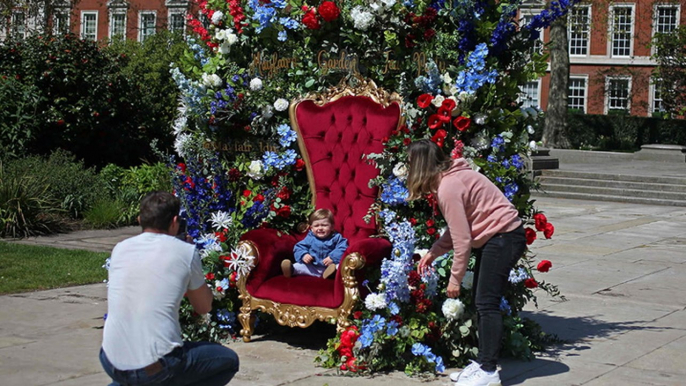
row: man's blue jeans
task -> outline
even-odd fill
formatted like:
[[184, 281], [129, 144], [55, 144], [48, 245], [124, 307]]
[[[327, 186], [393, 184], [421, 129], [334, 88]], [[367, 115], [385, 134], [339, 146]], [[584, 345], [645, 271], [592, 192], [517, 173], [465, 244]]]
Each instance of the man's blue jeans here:
[[237, 355], [234, 351], [219, 344], [206, 342], [184, 342], [183, 347], [177, 348], [160, 359], [160, 366], [152, 371], [143, 369], [122, 371], [117, 369], [111, 364], [104, 351], [100, 349], [100, 360], [105, 372], [115, 381], [109, 386], [146, 386], [150, 385], [179, 386], [191, 385], [200, 386], [225, 386], [239, 370], [239, 360]]

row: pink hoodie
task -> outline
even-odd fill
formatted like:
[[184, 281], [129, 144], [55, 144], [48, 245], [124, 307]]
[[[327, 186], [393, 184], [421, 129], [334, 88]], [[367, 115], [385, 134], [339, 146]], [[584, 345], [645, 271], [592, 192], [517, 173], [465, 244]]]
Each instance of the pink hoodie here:
[[450, 284], [459, 286], [465, 274], [470, 254], [472, 248], [481, 248], [493, 235], [515, 230], [521, 223], [516, 209], [500, 190], [485, 176], [473, 170], [462, 157], [453, 161], [451, 168], [443, 174], [437, 192], [437, 198], [440, 210], [447, 222], [448, 228], [444, 233], [433, 245], [430, 251], [436, 256], [447, 253], [450, 249], [454, 249], [454, 256], [451, 271]]

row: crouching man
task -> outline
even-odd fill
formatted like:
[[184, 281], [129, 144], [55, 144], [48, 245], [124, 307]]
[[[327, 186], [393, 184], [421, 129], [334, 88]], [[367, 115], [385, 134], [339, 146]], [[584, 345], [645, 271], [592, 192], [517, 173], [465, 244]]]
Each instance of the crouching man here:
[[141, 200], [139, 221], [143, 229], [143, 233], [117, 244], [112, 252], [109, 272], [108, 311], [104, 329], [100, 360], [105, 371], [114, 381], [111, 385], [185, 385], [222, 386], [227, 384], [239, 370], [239, 359], [235, 352], [219, 344], [207, 342], [182, 342], [178, 308], [185, 293], [196, 313], [203, 314], [211, 312], [212, 294], [205, 282], [200, 258], [193, 245], [175, 238], [179, 228], [178, 214], [180, 209], [180, 201], [168, 192], [152, 192]]

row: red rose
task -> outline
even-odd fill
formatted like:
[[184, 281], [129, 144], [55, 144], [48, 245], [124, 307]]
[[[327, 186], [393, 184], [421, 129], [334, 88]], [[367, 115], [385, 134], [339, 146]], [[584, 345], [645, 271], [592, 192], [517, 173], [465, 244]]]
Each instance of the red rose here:
[[433, 227], [435, 225], [435, 221], [432, 219], [428, 219], [425, 224], [426, 224], [427, 227]]
[[537, 266], [537, 270], [541, 272], [548, 272], [551, 267], [552, 267], [552, 263], [548, 260], [542, 260]]
[[435, 37], [436, 33], [435, 30], [431, 29], [427, 29], [424, 33], [424, 38], [426, 41], [430, 41], [431, 40]]
[[261, 194], [259, 194], [253, 198], [253, 202], [263, 202], [265, 199], [265, 197]]
[[434, 235], [436, 233], [436, 229], [434, 228], [428, 228], [427, 230], [427, 234], [432, 235]]
[[277, 198], [279, 198], [282, 200], [287, 200], [290, 198], [291, 192], [288, 188], [284, 186], [281, 190], [277, 195]]
[[61, 119], [57, 121], [57, 124], [60, 126], [64, 125], [65, 121], [62, 119]]
[[545, 228], [543, 231], [544, 235], [546, 239], [550, 239], [554, 233], [554, 226], [550, 223], [546, 223]]
[[208, 280], [214, 280], [215, 276], [214, 273], [210, 272], [205, 275], [205, 278]]
[[357, 311], [353, 313], [353, 315], [354, 319], [360, 319], [362, 316], [362, 311]]
[[411, 138], [407, 137], [403, 139], [403, 145], [408, 146], [412, 142]]
[[310, 8], [305, 14], [302, 21], [305, 26], [309, 29], [313, 29], [315, 30], [320, 28], [321, 26], [315, 10], [315, 8]]
[[538, 287], [538, 284], [535, 279], [531, 278], [527, 278], [524, 282], [525, 287], [532, 289]]
[[414, 41], [414, 35], [410, 34], [407, 34], [405, 38], [405, 44], [406, 48], [412, 48], [416, 46], [416, 44]]
[[418, 106], [423, 109], [429, 107], [431, 103], [434, 98], [431, 94], [423, 94], [418, 97], [417, 102]]
[[277, 215], [284, 218], [288, 218], [289, 217], [291, 213], [291, 209], [288, 205], [284, 205], [276, 211]]
[[181, 172], [185, 174], [186, 170], [186, 164], [184, 163], [179, 163], [178, 162], [177, 167]]
[[466, 117], [460, 116], [458, 116], [453, 122], [453, 124], [458, 130], [462, 132], [466, 131], [470, 127], [471, 123], [471, 119]]
[[537, 213], [535, 214], [534, 214], [533, 218], [535, 222], [535, 226], [536, 230], [540, 231], [544, 231], [546, 227], [547, 221], [547, 219], [545, 215], [541, 213]]
[[243, 191], [243, 195], [244, 197], [248, 197], [253, 193], [249, 190], [245, 190]]
[[301, 171], [304, 169], [305, 165], [305, 163], [303, 159], [299, 158], [296, 161], [295, 165], [294, 167], [296, 171]]
[[531, 245], [536, 239], [537, 238], [536, 231], [533, 229], [529, 227], [528, 226], [525, 230], [525, 234], [526, 240], [527, 245]]
[[340, 11], [334, 2], [330, 1], [323, 1], [318, 8], [318, 13], [325, 21], [330, 22], [336, 19], [340, 15]]
[[414, 218], [410, 218], [409, 221], [412, 226], [415, 226], [417, 224], [417, 220]]
[[434, 130], [442, 126], [444, 122], [443, 121], [439, 115], [440, 114], [434, 114], [429, 117], [429, 118], [427, 123], [430, 129]]

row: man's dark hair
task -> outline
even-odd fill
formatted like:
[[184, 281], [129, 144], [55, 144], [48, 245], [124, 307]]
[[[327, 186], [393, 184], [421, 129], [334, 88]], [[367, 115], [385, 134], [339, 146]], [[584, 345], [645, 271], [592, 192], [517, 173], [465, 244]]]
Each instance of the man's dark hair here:
[[180, 210], [180, 203], [179, 199], [170, 193], [162, 191], [155, 191], [148, 194], [141, 200], [140, 209], [140, 223], [143, 229], [152, 229], [166, 232], [170, 227], [173, 217], [178, 215]]

